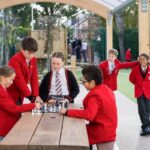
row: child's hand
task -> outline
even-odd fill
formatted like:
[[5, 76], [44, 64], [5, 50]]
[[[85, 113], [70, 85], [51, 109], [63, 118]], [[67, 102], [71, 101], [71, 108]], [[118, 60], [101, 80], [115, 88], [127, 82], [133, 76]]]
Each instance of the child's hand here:
[[41, 103], [42, 105], [43, 101], [38, 95], [35, 100], [36, 103]]
[[63, 108], [60, 108], [62, 109], [58, 112], [63, 115], [66, 113], [67, 109]]
[[48, 103], [52, 105], [55, 105], [56, 104], [56, 100], [52, 99], [48, 100]]
[[42, 106], [40, 103], [35, 103], [36, 109], [40, 109]]

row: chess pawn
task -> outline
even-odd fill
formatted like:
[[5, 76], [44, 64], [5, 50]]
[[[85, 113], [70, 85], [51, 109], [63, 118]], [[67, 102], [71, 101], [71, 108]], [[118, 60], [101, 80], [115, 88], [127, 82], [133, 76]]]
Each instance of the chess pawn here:
[[32, 109], [32, 116], [34, 116], [34, 109]]
[[44, 107], [44, 112], [47, 112], [47, 104], [45, 102]]

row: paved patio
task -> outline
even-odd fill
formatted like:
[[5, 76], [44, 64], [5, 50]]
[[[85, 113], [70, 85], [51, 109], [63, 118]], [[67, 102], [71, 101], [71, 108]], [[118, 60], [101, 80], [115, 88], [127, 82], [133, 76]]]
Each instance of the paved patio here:
[[[141, 124], [139, 118], [137, 108], [137, 104], [128, 99], [127, 97], [122, 94], [118, 91], [115, 92], [115, 93], [118, 111], [118, 120], [117, 139], [117, 145], [119, 149], [120, 150], [150, 150], [150, 136], [141, 137], [139, 134], [140, 132], [140, 128]], [[82, 101], [84, 97], [87, 93], [86, 89], [81, 85], [80, 86], [80, 93], [76, 99], [75, 98], [75, 103], [82, 103]], [[94, 150], [96, 150], [96, 147], [94, 147]], [[115, 149], [117, 150], [117, 148]]]

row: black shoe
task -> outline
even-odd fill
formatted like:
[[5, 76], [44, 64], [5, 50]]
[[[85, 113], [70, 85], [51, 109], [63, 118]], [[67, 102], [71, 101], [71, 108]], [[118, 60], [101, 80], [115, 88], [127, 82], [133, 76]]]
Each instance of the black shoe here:
[[150, 135], [150, 127], [146, 127], [144, 130], [143, 128], [140, 134], [141, 136]]

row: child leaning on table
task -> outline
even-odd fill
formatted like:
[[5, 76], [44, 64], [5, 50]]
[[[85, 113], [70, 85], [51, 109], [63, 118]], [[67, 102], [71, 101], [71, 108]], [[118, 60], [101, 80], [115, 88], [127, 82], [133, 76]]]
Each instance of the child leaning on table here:
[[20, 117], [22, 112], [30, 111], [31, 110], [36, 107], [38, 109], [42, 108], [40, 103], [33, 103], [29, 104], [17, 105], [14, 103], [14, 101], [8, 93], [6, 89], [7, 88], [12, 84], [14, 79], [16, 75], [14, 69], [9, 66], [4, 66], [0, 68], [0, 121], [0, 140], [2, 140], [12, 128], [13, 127]]
[[[63, 97], [69, 100], [70, 103], [72, 103], [74, 102], [74, 98], [78, 95], [79, 91], [79, 87], [76, 79], [74, 75], [71, 71], [66, 69], [63, 67], [65, 59], [63, 54], [60, 52], [54, 52], [51, 59], [51, 64], [52, 70], [45, 75], [41, 83], [40, 88], [40, 97], [41, 97], [43, 101], [47, 101], [52, 104], [55, 104], [56, 102], [57, 101], [52, 98], [58, 96]], [[58, 86], [59, 84], [59, 88]]]
[[74, 110], [62, 108], [60, 111], [60, 114], [64, 114], [69, 117], [73, 117], [85, 119], [89, 121], [89, 123], [87, 126], [87, 131], [90, 145], [96, 144], [98, 149], [99, 150], [103, 149], [104, 150], [113, 150], [114, 145], [116, 138], [117, 118], [117, 110], [115, 101], [115, 97], [111, 89], [104, 84], [102, 82], [102, 73], [100, 69], [98, 67], [94, 66], [88, 66], [82, 70], [83, 78], [82, 83], [87, 90], [89, 90], [89, 92], [85, 98], [84, 97], [83, 103], [84, 109], [82, 110], [77, 110], [79, 109]]

